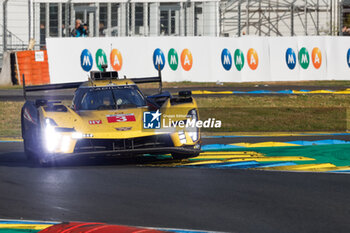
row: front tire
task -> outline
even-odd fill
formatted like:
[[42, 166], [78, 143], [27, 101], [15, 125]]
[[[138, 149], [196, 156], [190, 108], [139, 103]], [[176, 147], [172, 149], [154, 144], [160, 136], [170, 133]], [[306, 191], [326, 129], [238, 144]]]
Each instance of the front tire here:
[[28, 161], [33, 161], [35, 158], [35, 154], [29, 150], [28, 145], [28, 140], [24, 139], [23, 138], [23, 142], [24, 152]]

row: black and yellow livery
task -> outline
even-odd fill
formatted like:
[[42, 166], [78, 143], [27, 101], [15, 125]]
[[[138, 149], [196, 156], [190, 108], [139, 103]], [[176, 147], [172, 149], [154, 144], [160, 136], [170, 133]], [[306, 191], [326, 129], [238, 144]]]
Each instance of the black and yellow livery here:
[[[50, 101], [43, 99], [33, 100], [27, 100], [22, 108], [21, 119], [25, 152], [30, 159], [34, 159], [41, 164], [49, 164], [59, 158], [77, 155], [86, 155], [97, 154], [101, 155], [130, 156], [145, 154], [162, 154], [171, 153], [175, 159], [199, 155], [200, 150], [200, 133], [198, 128], [194, 127], [188, 128], [175, 126], [166, 128], [162, 127], [155, 128], [145, 127], [144, 120], [145, 113], [153, 113], [156, 119], [160, 114], [164, 115], [173, 116], [173, 121], [197, 121], [199, 116], [196, 102], [189, 91], [179, 92], [179, 96], [173, 97], [167, 92], [163, 92], [161, 88], [161, 73], [158, 77], [125, 79], [118, 79], [118, 72], [103, 72], [91, 72], [91, 79], [86, 82], [61, 84], [24, 87], [25, 92], [69, 88], [77, 88], [71, 106], [64, 105], [59, 101]], [[155, 95], [145, 97], [136, 84], [149, 82], [160, 82], [160, 92]]]

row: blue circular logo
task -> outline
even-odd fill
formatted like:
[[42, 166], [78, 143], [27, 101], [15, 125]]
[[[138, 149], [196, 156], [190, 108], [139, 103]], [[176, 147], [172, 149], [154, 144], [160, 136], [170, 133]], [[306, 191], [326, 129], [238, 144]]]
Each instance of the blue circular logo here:
[[229, 50], [225, 48], [225, 49], [222, 50], [221, 57], [222, 66], [223, 66], [225, 70], [229, 71], [231, 69], [232, 65], [232, 58], [231, 54]]
[[158, 70], [158, 65], [160, 65], [160, 68], [162, 71], [165, 65], [165, 58], [164, 54], [161, 49], [157, 48], [157, 50], [156, 48], [153, 54], [153, 63], [156, 70]]
[[87, 72], [91, 70], [93, 65], [93, 59], [91, 54], [89, 50], [88, 49], [84, 49], [81, 54], [80, 58], [81, 64], [82, 69]]
[[293, 49], [292, 48], [288, 48], [286, 51], [285, 57], [286, 61], [286, 63], [289, 69], [293, 70], [295, 68], [297, 60], [296, 62], [296, 55]]
[[350, 49], [348, 49], [347, 56], [347, 63], [350, 69]]

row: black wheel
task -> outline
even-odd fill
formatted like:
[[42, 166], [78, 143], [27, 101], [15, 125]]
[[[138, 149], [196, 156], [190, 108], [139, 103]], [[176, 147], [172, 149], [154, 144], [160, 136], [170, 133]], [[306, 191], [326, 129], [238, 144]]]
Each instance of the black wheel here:
[[37, 165], [39, 165], [41, 167], [53, 167], [55, 165], [55, 161], [53, 159], [49, 158], [46, 156], [40, 156], [42, 157], [37, 157], [36, 161]]
[[[54, 166], [54, 161], [47, 153], [40, 142], [42, 141], [40, 138], [40, 136], [36, 136], [36, 142], [39, 143], [39, 144], [35, 146], [35, 152], [28, 150], [27, 144], [27, 140], [24, 139], [24, 150], [27, 156], [28, 160], [32, 161], [36, 167], [49, 167]], [[30, 148], [34, 148], [33, 146]], [[39, 133], [35, 134], [38, 135], [38, 134]]]
[[26, 156], [26, 157], [29, 161], [33, 161], [35, 158], [35, 154], [28, 149], [28, 141], [25, 139], [23, 139], [23, 142], [24, 152]]
[[[38, 166], [43, 167], [51, 167], [55, 165], [55, 163], [54, 159], [50, 156], [45, 149], [43, 144], [41, 143], [39, 143], [37, 150], [37, 152], [35, 156], [35, 161]], [[40, 136], [38, 138], [37, 136], [38, 142], [42, 142], [42, 140]]]

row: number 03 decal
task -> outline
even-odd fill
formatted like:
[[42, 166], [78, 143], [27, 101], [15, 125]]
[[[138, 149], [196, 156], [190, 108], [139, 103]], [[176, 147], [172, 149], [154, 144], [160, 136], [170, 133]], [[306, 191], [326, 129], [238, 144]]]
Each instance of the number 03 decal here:
[[125, 122], [136, 121], [135, 117], [133, 113], [129, 113], [131, 114], [121, 114], [111, 115], [107, 115], [107, 117], [108, 123]]
[[128, 121], [126, 116], [121, 116], [123, 117], [116, 117], [116, 122], [124, 122]]

